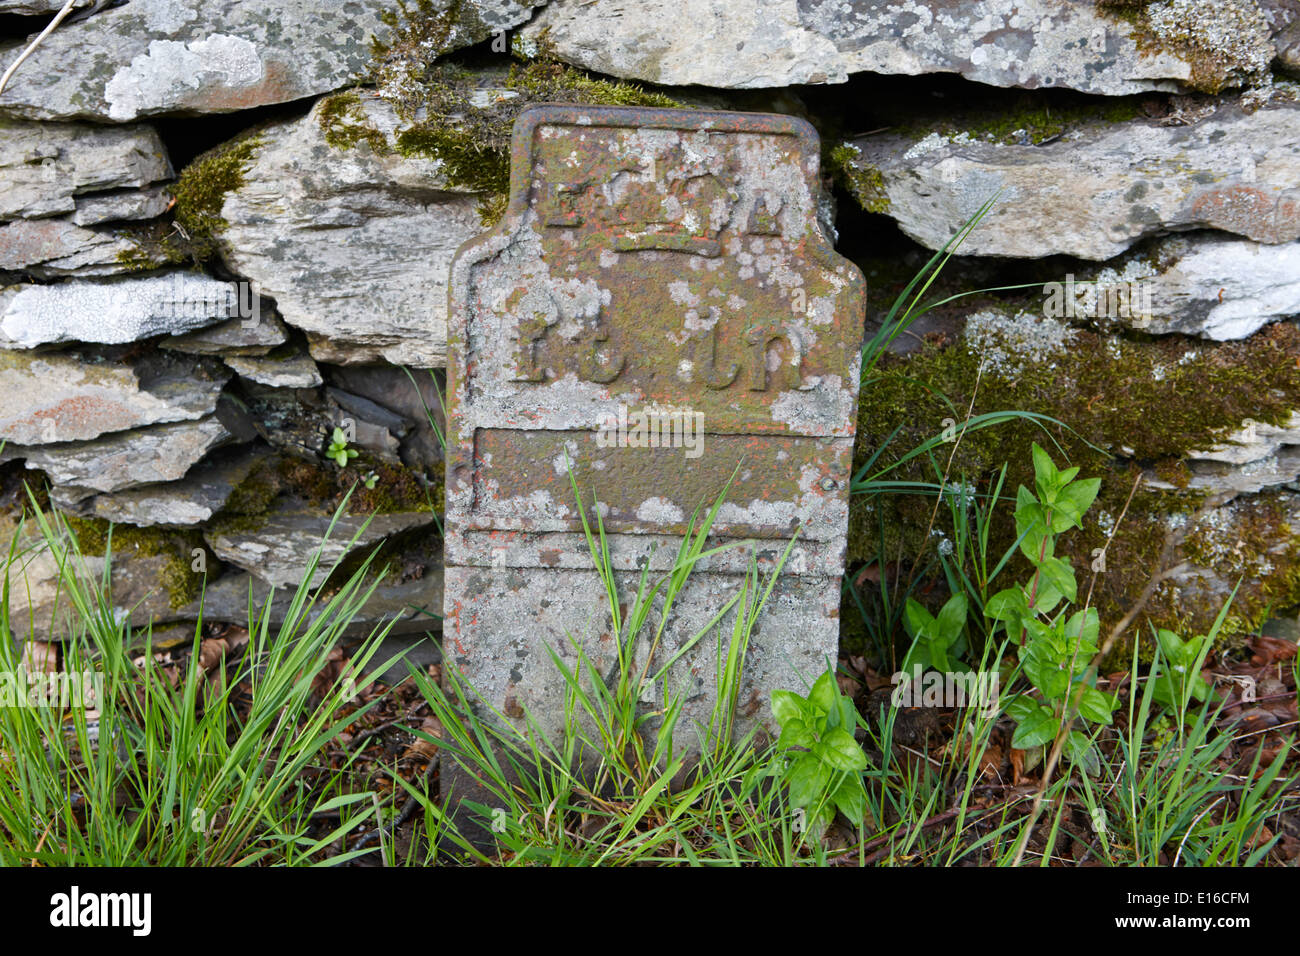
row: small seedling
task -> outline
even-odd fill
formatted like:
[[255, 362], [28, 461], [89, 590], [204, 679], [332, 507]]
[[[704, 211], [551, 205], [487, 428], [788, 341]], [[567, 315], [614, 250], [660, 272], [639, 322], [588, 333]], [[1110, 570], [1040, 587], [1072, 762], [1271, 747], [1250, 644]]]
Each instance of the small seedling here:
[[331, 443], [325, 455], [336, 462], [340, 468], [345, 467], [350, 460], [359, 454], [356, 450], [349, 448], [346, 434], [342, 428], [334, 427]]

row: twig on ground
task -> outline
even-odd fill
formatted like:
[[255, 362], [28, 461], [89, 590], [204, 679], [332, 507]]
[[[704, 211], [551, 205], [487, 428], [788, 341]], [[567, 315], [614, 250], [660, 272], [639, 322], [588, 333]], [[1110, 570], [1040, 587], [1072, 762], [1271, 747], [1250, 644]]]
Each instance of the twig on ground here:
[[[863, 865], [870, 865], [891, 853], [891, 847], [887, 845], [895, 834], [887, 833], [873, 839], [861, 847], [861, 851], [876, 850], [863, 860]], [[959, 816], [964, 808], [956, 807], [926, 819], [920, 826], [921, 830], [929, 829], [951, 821]], [[1024, 796], [1017, 796], [987, 808], [968, 821], [968, 825], [974, 825], [994, 812], [1001, 811], [1024, 799]]]
[[[354, 850], [362, 848], [382, 836], [392, 836], [400, 826], [406, 822], [413, 813], [418, 801], [416, 794], [410, 794], [394, 820], [384, 827], [377, 827], [360, 837], [353, 846]], [[439, 764], [440, 757], [436, 754], [430, 761], [424, 775], [426, 790]]]

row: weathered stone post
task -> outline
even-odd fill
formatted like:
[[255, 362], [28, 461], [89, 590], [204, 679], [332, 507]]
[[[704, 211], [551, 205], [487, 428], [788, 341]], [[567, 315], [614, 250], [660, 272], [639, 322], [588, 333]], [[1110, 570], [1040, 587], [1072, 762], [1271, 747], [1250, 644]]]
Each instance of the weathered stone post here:
[[[496, 230], [463, 246], [452, 265], [449, 312], [445, 655], [496, 713], [521, 723], [526, 711], [550, 734], [563, 724], [563, 681], [545, 647], [574, 666], [573, 637], [606, 675], [618, 661], [607, 598], [593, 566], [570, 483], [570, 467], [594, 525], [593, 501], [599, 502], [623, 601], [632, 599], [642, 567], [659, 576], [668, 570], [694, 510], [708, 506], [736, 474], [714, 529], [718, 541], [755, 540], [760, 570], [771, 566], [798, 528], [798, 538], [749, 645], [736, 716], [737, 731], [770, 724], [769, 691], [806, 688], [836, 654], [865, 293], [860, 270], [834, 253], [818, 224], [818, 139], [808, 123], [782, 115], [546, 105], [523, 112], [514, 128], [510, 206]], [[666, 661], [737, 592], [754, 548], [734, 548], [700, 565], [676, 603], [658, 653]], [[686, 698], [679, 746], [694, 744], [694, 721], [709, 721], [719, 646], [730, 640], [730, 617], [672, 666], [665, 682], [642, 697], [647, 713], [662, 707], [665, 693]], [[444, 793], [466, 783], [444, 760]]]

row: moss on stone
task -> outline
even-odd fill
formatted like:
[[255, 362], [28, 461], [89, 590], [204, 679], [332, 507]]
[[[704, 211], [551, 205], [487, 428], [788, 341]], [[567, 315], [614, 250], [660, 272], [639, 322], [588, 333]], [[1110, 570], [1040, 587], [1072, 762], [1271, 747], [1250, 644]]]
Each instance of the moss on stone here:
[[397, 151], [406, 156], [418, 155], [442, 161], [450, 185], [483, 195], [478, 211], [481, 220], [487, 227], [498, 221], [505, 210], [509, 187], [511, 130], [516, 117], [524, 108], [537, 103], [564, 103], [658, 107], [680, 107], [684, 105], [661, 94], [646, 91], [634, 84], [597, 79], [559, 62], [543, 49], [535, 59], [512, 66], [504, 81], [504, 90], [512, 94], [478, 106], [471, 99], [477, 90], [474, 74], [454, 66], [431, 67], [426, 77], [419, 112], [409, 112], [403, 117], [409, 124], [396, 136]]
[[[949, 113], [899, 113], [887, 130], [889, 134], [910, 142], [918, 142], [930, 136], [938, 136], [952, 142], [977, 142], [1004, 145], [1038, 146], [1074, 130], [1132, 121], [1143, 116], [1140, 96], [1117, 97], [1099, 101], [1071, 96], [1046, 98], [1040, 94], [1026, 93], [1000, 95], [993, 104], [958, 102]], [[838, 183], [869, 213], [888, 214], [890, 207], [884, 175], [879, 168], [862, 160], [861, 151], [853, 142], [844, 141], [825, 152], [825, 163]], [[894, 108], [885, 107], [881, 115], [888, 117]]]
[[[1154, 604], [1182, 622], [1185, 630], [1204, 632], [1207, 620], [1213, 620], [1234, 586], [1237, 590], [1221, 631], [1229, 640], [1256, 632], [1272, 611], [1300, 602], [1300, 535], [1292, 522], [1294, 515], [1300, 513], [1300, 495], [1277, 488], [1258, 494], [1240, 497], [1200, 518], [1192, 525], [1183, 542], [1182, 553], [1197, 567], [1212, 569], [1214, 579], [1195, 591], [1179, 581], [1170, 582], [1157, 593]], [[1195, 593], [1203, 595], [1201, 603], [1186, 606]]]
[[242, 187], [247, 169], [263, 139], [258, 133], [250, 132], [200, 155], [183, 170], [173, 188], [175, 221], [182, 229], [187, 241], [199, 260], [209, 258], [216, 252], [216, 236], [227, 224], [221, 213], [227, 194]]
[[1039, 145], [1073, 129], [1085, 126], [1128, 122], [1142, 116], [1139, 96], [1115, 97], [1099, 102], [1049, 105], [1030, 98], [1013, 109], [1005, 111], [983, 110], [963, 114], [952, 129], [940, 130], [952, 133], [964, 132], [972, 138], [1000, 144]]
[[843, 143], [831, 149], [828, 155], [828, 165], [831, 173], [838, 183], [852, 195], [866, 212], [877, 214], [888, 214], [890, 207], [883, 174], [878, 168], [860, 161], [860, 150], [851, 144]]
[[[379, 96], [394, 105], [402, 125], [391, 144], [398, 154], [441, 161], [448, 186], [480, 195], [478, 214], [485, 227], [495, 224], [504, 213], [508, 201], [511, 129], [518, 114], [528, 106], [543, 102], [671, 108], [685, 105], [669, 97], [627, 82], [600, 79], [560, 62], [542, 40], [531, 59], [514, 63], [500, 81], [501, 96], [484, 103], [483, 75], [453, 64], [435, 62], [440, 54], [469, 38], [486, 34], [471, 7], [457, 0], [441, 11], [429, 0], [420, 0], [412, 7], [403, 3], [400, 11], [387, 18], [394, 35], [388, 41], [372, 41], [372, 62], [368, 76]], [[367, 123], [356, 92], [333, 96], [318, 114], [328, 144], [347, 149], [364, 140], [379, 153], [391, 148], [382, 134]]]
[[1271, 78], [1270, 66], [1274, 53], [1267, 19], [1254, 3], [1207, 3], [1202, 0], [1098, 0], [1098, 9], [1131, 26], [1139, 51], [1150, 56], [1168, 52], [1190, 66], [1189, 87], [1200, 92], [1216, 94], [1230, 87], [1260, 87], [1269, 85]]
[[365, 142], [377, 156], [391, 152], [384, 134], [370, 124], [362, 107], [359, 94], [353, 89], [323, 98], [317, 109], [317, 117], [327, 144], [336, 149], [345, 150], [355, 148], [360, 142]]
[[[236, 487], [219, 513], [209, 521], [209, 529], [221, 533], [244, 533], [258, 530], [282, 502], [290, 501], [332, 513], [352, 489], [348, 512], [357, 514], [416, 512], [439, 510], [441, 484], [428, 492], [410, 470], [362, 452], [343, 469], [333, 463], [317, 462], [291, 456], [274, 457], [261, 460]], [[375, 476], [374, 488], [365, 488], [362, 477], [373, 472]]]
[[188, 243], [174, 227], [171, 220], [164, 219], [155, 222], [131, 224], [121, 230], [122, 236], [135, 243], [135, 248], [118, 252], [114, 259], [132, 273], [151, 271], [189, 262], [199, 263], [201, 259], [200, 250]]
[[398, 9], [380, 11], [379, 18], [391, 31], [388, 39], [372, 37], [370, 42], [371, 62], [368, 69], [369, 79], [393, 102], [411, 104], [419, 100], [423, 83], [437, 58], [452, 49], [481, 39], [489, 33], [474, 5], [463, 0], [452, 0], [443, 7], [430, 0], [417, 0], [413, 5], [399, 0]]
[[430, 524], [389, 535], [377, 545], [354, 549], [345, 556], [320, 586], [321, 596], [328, 597], [349, 580], [369, 560], [369, 566], [361, 586], [366, 587], [375, 582], [391, 585], [423, 576], [427, 564], [441, 556], [443, 549], [443, 537], [440, 526]]
[[178, 530], [117, 524], [98, 518], [64, 515], [64, 520], [75, 537], [82, 553], [103, 556], [111, 549], [113, 556], [160, 557], [167, 558], [160, 574], [159, 582], [167, 592], [169, 605], [175, 611], [195, 601], [202, 590], [202, 576], [192, 570], [192, 551], [204, 548], [202, 534], [198, 529]]
[[[944, 419], [961, 420], [973, 400], [972, 414], [1021, 409], [1056, 418], [1069, 428], [1019, 420], [966, 434], [955, 449], [943, 445], [942, 460], [953, 454], [951, 478], [971, 483], [983, 493], [1004, 461], [1009, 466], [1005, 493], [1013, 496], [1018, 484], [1032, 485], [1031, 443], [1035, 440], [1088, 475], [1103, 478], [1101, 494], [1081, 529], [1062, 539], [1061, 549], [1085, 581], [1096, 549], [1104, 546], [1137, 477], [1146, 468], [1167, 479], [1182, 476], [1187, 451], [1212, 445], [1247, 418], [1281, 423], [1300, 403], [1300, 329], [1282, 322], [1244, 341], [1211, 345], [1174, 335], [1158, 340], [1125, 339], [1087, 330], [1072, 330], [1060, 349], [1042, 347], [1030, 362], [1008, 360], [1034, 339], [1018, 326], [1043, 319], [1009, 317], [948, 348], [930, 342], [909, 357], [886, 356], [861, 393], [856, 456], [859, 467], [892, 436], [876, 467], [887, 465], [944, 428]], [[1130, 608], [1157, 567], [1171, 521], [1188, 521], [1202, 502], [1199, 495], [1140, 487], [1106, 555], [1107, 572], [1098, 575], [1093, 603], [1112, 625]], [[934, 539], [926, 536], [934, 500], [919, 496], [855, 497], [850, 518], [849, 562], [893, 561], [932, 553]], [[1151, 623], [1189, 632], [1207, 631], [1219, 607], [1189, 607], [1180, 595], [1163, 593], [1144, 615]], [[1255, 622], [1263, 612], [1262, 595], [1273, 594], [1277, 606], [1300, 599], [1282, 572], [1240, 598], [1240, 621]], [[990, 552], [994, 562], [1014, 540], [1010, 503], [1001, 507]], [[934, 481], [933, 468], [918, 458], [890, 478]], [[1004, 571], [1003, 585], [1030, 572], [1019, 557]], [[947, 509], [940, 509], [938, 530], [951, 535]], [[1207, 556], [1193, 545], [1189, 560]]]
[[466, 126], [421, 124], [401, 131], [396, 138], [397, 149], [404, 156], [418, 155], [440, 160], [449, 185], [482, 195], [477, 213], [484, 225], [493, 225], [503, 215], [509, 188], [510, 161], [507, 149], [488, 144], [481, 130]]

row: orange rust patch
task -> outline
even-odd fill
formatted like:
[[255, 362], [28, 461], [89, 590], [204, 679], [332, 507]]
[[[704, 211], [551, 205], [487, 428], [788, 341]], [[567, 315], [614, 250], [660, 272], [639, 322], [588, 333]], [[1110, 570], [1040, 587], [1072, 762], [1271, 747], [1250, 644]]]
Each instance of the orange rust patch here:
[[1191, 202], [1192, 214], [1207, 225], [1232, 231], [1257, 241], [1275, 243], [1290, 241], [1300, 237], [1300, 204], [1297, 200], [1252, 186], [1235, 184], [1210, 188], [1195, 195]]
[[264, 77], [260, 82], [252, 85], [236, 87], [217, 86], [201, 90], [192, 98], [188, 99], [186, 105], [196, 109], [208, 111], [233, 111], [286, 102], [301, 98], [309, 93], [297, 80], [291, 68], [275, 61], [264, 60]]

